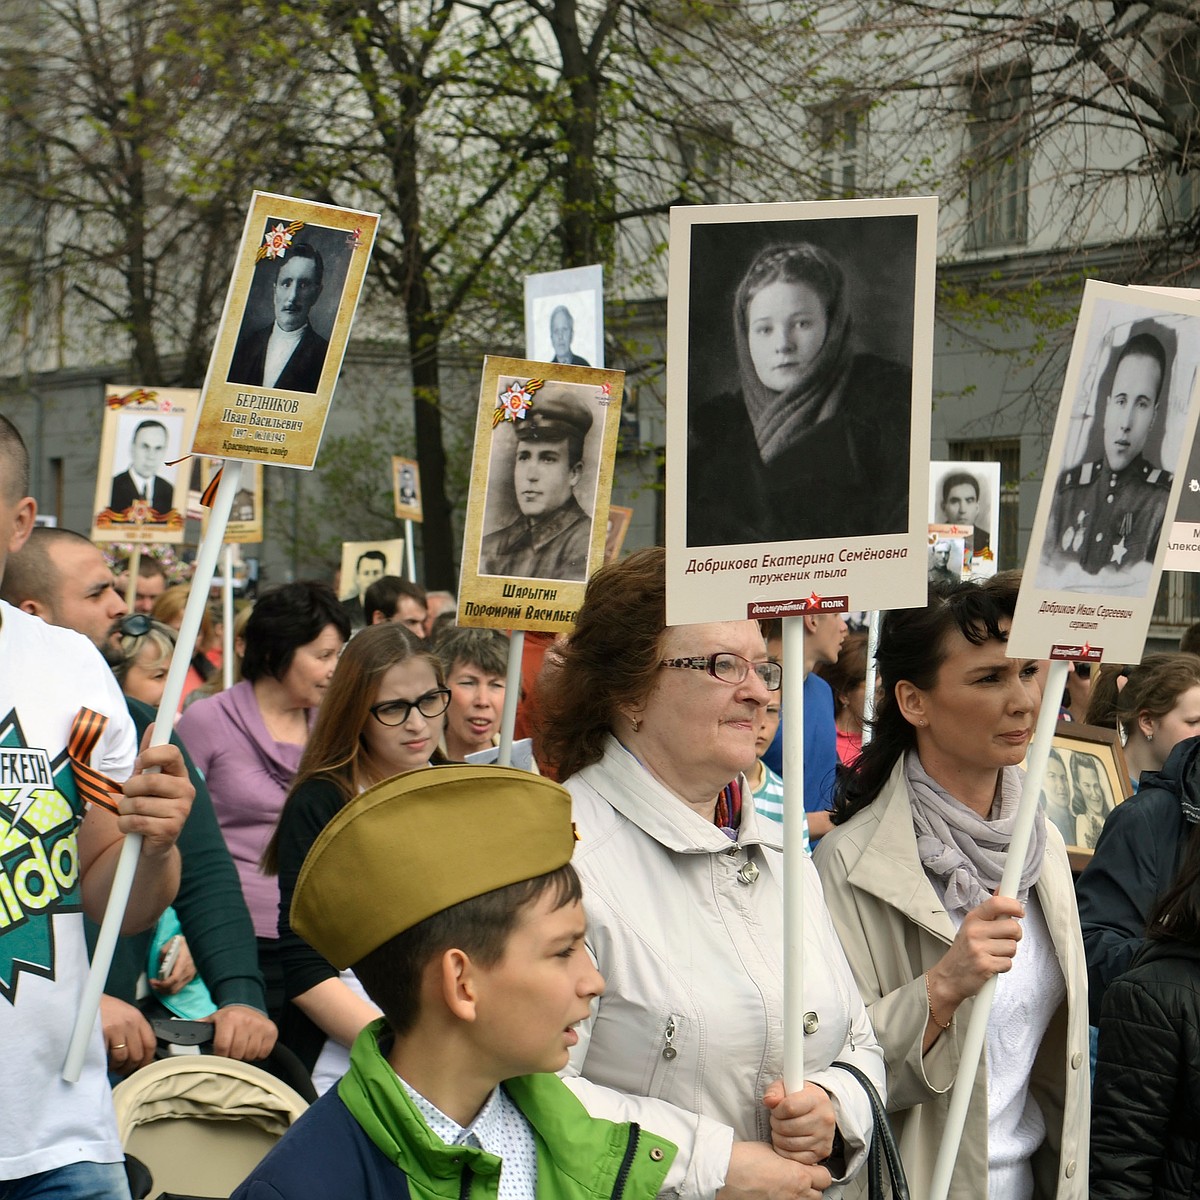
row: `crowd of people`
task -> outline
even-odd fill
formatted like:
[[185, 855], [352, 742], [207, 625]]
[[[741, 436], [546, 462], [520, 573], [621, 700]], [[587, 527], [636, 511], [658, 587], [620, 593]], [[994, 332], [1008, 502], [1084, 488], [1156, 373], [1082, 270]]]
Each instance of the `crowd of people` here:
[[[525, 678], [519, 705], [533, 741], [533, 771], [479, 765], [497, 745], [509, 666], [506, 635], [456, 625], [452, 598], [436, 607], [413, 582], [383, 575], [349, 606], [323, 581], [269, 588], [237, 618], [235, 683], [223, 686], [219, 630], [202, 630], [171, 745], [135, 752], [162, 696], [188, 591], [144, 564], [125, 597], [95, 544], [65, 528], [35, 528], [21, 436], [0, 417], [0, 749], [55, 771], [47, 790], [8, 802], [3, 863], [54, 863], [54, 903], [25, 889], [29, 921], [1, 932], [0, 1031], [9, 1082], [0, 1091], [0, 1197], [128, 1197], [108, 1088], [155, 1058], [155, 1017], [181, 1015], [212, 1024], [212, 1052], [257, 1063], [286, 1048], [321, 1098], [237, 1192], [244, 1200], [312, 1195], [391, 1196], [401, 1180], [451, 1179], [456, 1195], [499, 1171], [498, 1197], [589, 1194], [599, 1178], [613, 1195], [742, 1198], [867, 1196], [874, 1113], [862, 1077], [884, 1098], [913, 1196], [926, 1196], [945, 1132], [968, 1019], [984, 984], [995, 978], [995, 1002], [949, 1188], [952, 1200], [1196, 1196], [1200, 1094], [1200, 655], [1184, 650], [1074, 677], [1069, 695], [1044, 698], [1044, 664], [1005, 655], [1020, 577], [933, 586], [926, 606], [884, 614], [876, 649], [877, 693], [867, 701], [868, 638], [832, 614], [805, 619], [804, 817], [812, 851], [802, 856], [804, 1014], [784, 1013], [781, 627], [749, 620], [668, 627], [664, 551], [640, 549], [592, 576], [574, 627]], [[1101, 805], [1083, 764], [1052, 752], [1016, 897], [998, 896], [1035, 722], [1042, 703], [1110, 733], [1123, 747], [1133, 799]], [[126, 833], [143, 833], [140, 869], [79, 1085], [58, 1075], [116, 856]], [[783, 1085], [785, 1020], [803, 1019], [804, 1079]], [[81, 708], [101, 731], [80, 750]], [[1077, 877], [1068, 850], [1089, 852]]]

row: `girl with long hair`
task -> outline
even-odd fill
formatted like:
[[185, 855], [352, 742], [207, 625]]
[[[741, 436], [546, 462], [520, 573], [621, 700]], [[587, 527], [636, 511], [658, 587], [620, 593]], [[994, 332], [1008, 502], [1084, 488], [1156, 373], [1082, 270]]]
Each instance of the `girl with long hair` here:
[[345, 803], [365, 788], [398, 774], [427, 766], [439, 742], [450, 697], [438, 658], [422, 649], [416, 638], [401, 624], [383, 624], [365, 628], [348, 643], [331, 680], [274, 835], [264, 855], [263, 869], [279, 876], [280, 901], [278, 923], [286, 994], [291, 1003], [284, 1015], [283, 1038], [313, 1072], [314, 1086], [322, 1093], [343, 1074], [348, 1064], [348, 1049], [363, 1026], [380, 1015], [350, 971], [339, 972], [290, 928], [291, 898], [305, 857], [319, 834]]

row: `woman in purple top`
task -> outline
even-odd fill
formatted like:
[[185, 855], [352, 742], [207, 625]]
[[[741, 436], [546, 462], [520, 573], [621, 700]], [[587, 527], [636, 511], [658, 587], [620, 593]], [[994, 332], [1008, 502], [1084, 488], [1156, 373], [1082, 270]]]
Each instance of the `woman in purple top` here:
[[260, 598], [244, 630], [243, 680], [227, 691], [188, 706], [177, 728], [206, 779], [220, 826], [237, 869], [258, 940], [260, 967], [266, 980], [269, 1014], [278, 1024], [283, 1004], [282, 970], [278, 952], [278, 882], [260, 872], [259, 861], [274, 829], [306, 743], [312, 721], [350, 633], [350, 621], [332, 589], [321, 583], [299, 582], [273, 589]]

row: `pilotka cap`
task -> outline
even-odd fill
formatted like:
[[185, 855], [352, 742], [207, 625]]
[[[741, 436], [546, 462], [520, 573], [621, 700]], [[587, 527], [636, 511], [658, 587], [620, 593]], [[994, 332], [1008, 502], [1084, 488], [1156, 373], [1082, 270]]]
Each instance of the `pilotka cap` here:
[[390, 939], [445, 908], [505, 886], [555, 871], [570, 861], [575, 841], [569, 792], [548, 779], [512, 767], [449, 765], [419, 769], [378, 783], [351, 800], [322, 831], [306, 856], [294, 891], [291, 908], [291, 928], [339, 970], [351, 966]]

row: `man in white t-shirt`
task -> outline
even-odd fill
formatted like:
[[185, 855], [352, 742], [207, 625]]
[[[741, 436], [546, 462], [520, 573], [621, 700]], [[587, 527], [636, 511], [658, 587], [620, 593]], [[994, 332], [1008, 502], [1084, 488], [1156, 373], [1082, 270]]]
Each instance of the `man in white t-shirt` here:
[[[96, 647], [80, 634], [51, 626], [0, 601], [0, 1056], [4, 1078], [0, 1099], [0, 1196], [20, 1200], [52, 1196], [59, 1200], [129, 1200], [97, 1022], [78, 1083], [67, 1084], [60, 1076], [87, 969], [82, 913], [101, 919], [125, 834], [136, 832], [144, 836], [138, 868], [123, 927], [127, 933], [150, 926], [174, 895], [180, 874], [175, 842], [194, 795], [179, 751], [169, 745], [137, 753], [134, 729], [119, 689]], [[28, 492], [28, 454], [16, 428], [0, 415], [0, 579], [8, 556], [25, 543], [37, 508]], [[122, 795], [108, 795], [108, 780], [122, 781]], [[100, 807], [105, 800], [117, 803], [119, 813]]]

